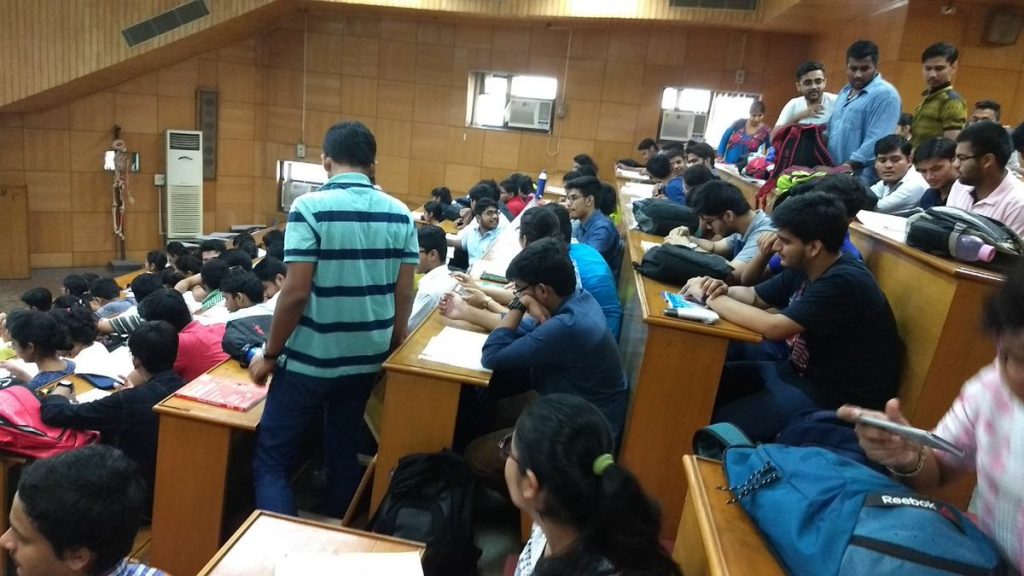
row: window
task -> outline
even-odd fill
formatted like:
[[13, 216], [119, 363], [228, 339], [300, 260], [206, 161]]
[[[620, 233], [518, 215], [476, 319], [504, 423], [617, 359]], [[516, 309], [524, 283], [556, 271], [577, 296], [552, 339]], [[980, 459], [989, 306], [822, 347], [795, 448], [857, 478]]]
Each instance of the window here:
[[318, 164], [298, 161], [279, 161], [277, 167], [277, 177], [280, 195], [280, 210], [288, 212], [293, 201], [299, 196], [316, 190], [329, 179], [322, 165]]
[[662, 99], [662, 119], [659, 134], [659, 139], [683, 141], [693, 139], [707, 142], [715, 146], [730, 125], [738, 119], [748, 117], [750, 104], [760, 96], [752, 94], [721, 92], [704, 89], [684, 87], [669, 87], [664, 89]]
[[501, 129], [516, 129], [549, 133], [551, 129], [557, 91], [557, 80], [550, 77], [483, 72], [470, 73], [469, 82], [469, 98], [467, 114], [467, 123], [472, 126]]

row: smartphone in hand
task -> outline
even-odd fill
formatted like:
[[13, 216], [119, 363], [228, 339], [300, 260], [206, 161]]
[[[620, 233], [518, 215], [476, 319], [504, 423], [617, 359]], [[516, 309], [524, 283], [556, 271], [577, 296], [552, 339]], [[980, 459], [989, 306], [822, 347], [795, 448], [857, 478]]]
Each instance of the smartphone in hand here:
[[961, 458], [965, 456], [965, 452], [954, 444], [926, 430], [898, 424], [889, 421], [862, 415], [857, 418], [857, 423], [881, 429], [909, 440], [929, 447], [947, 452]]

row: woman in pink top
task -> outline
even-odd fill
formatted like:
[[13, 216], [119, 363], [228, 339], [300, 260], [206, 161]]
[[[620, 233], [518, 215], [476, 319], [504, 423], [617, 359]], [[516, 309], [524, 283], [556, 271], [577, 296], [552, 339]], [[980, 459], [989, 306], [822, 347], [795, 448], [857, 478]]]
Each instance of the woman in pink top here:
[[[960, 447], [966, 454], [964, 459], [932, 449], [869, 426], [857, 425], [857, 431], [861, 444], [869, 458], [886, 466], [895, 477], [915, 489], [924, 490], [947, 485], [965, 474], [977, 473], [976, 499], [979, 525], [997, 544], [1003, 554], [1018, 572], [1024, 570], [1024, 264], [1012, 272], [1000, 292], [988, 305], [985, 316], [985, 325], [997, 341], [997, 356], [991, 364], [983, 368], [965, 384], [959, 396], [935, 429], [935, 433]], [[899, 409], [899, 400], [893, 399], [886, 404], [885, 414], [875, 413], [853, 406], [842, 406], [837, 413], [842, 417], [853, 422], [861, 414], [883, 417], [900, 424], [907, 424]]]

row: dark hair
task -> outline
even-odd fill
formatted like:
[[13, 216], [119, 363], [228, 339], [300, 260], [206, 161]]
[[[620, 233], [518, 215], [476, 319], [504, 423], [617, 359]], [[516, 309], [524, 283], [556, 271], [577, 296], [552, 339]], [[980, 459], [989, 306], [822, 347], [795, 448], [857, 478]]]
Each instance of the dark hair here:
[[431, 192], [431, 197], [436, 198], [442, 203], [449, 206], [452, 202], [452, 197], [450, 189], [446, 187], [442, 186], [434, 188]]
[[435, 200], [429, 200], [423, 206], [423, 212], [430, 215], [434, 219], [438, 221], [444, 220], [444, 209], [441, 203]]
[[750, 109], [750, 113], [754, 115], [755, 111], [756, 111], [763, 115], [766, 111], [766, 106], [762, 100], [754, 100], [751, 104]]
[[53, 319], [47, 312], [20, 309], [12, 311], [7, 318], [7, 329], [12, 340], [16, 340], [23, 347], [32, 344], [41, 356], [52, 356], [58, 352], [71, 349], [73, 345], [67, 327]]
[[799, 82], [802, 77], [807, 74], [814, 71], [825, 71], [824, 65], [822, 63], [815, 61], [805, 61], [796, 68], [796, 81]]
[[580, 165], [579, 167], [566, 173], [563, 177], [563, 182], [567, 183], [571, 180], [582, 177], [589, 176], [596, 177], [597, 173], [591, 165]]
[[611, 216], [616, 211], [617, 205], [616, 192], [614, 187], [610, 184], [606, 182], [601, 182], [600, 193], [597, 200], [597, 206], [599, 210], [607, 216]]
[[521, 173], [512, 173], [509, 177], [502, 181], [500, 185], [505, 191], [513, 196], [527, 196], [533, 192], [533, 181], [528, 175]]
[[251, 302], [255, 304], [260, 303], [264, 301], [264, 288], [259, 277], [251, 271], [245, 270], [238, 270], [228, 274], [220, 283], [220, 289], [222, 293], [242, 294], [248, 297]]
[[179, 331], [192, 322], [192, 317], [182, 295], [175, 290], [167, 288], [161, 288], [140, 302], [138, 306], [138, 314], [146, 321], [161, 320], [168, 322]]
[[579, 530], [580, 536], [569, 550], [560, 555], [542, 558], [536, 568], [536, 575], [571, 574], [597, 574], [599, 566], [594, 563], [606, 560], [623, 576], [681, 576], [682, 572], [659, 542], [660, 514], [658, 506], [644, 492], [634, 475], [617, 463], [612, 463], [599, 475], [593, 471], [596, 458], [615, 452], [614, 436], [608, 422], [597, 408], [582, 398], [567, 394], [550, 394], [542, 397], [527, 408], [518, 419], [514, 434], [514, 446], [518, 453], [516, 460], [521, 475], [531, 470], [537, 480], [544, 498], [537, 506], [538, 515]]
[[500, 197], [500, 191], [497, 183], [492, 179], [482, 180], [469, 189], [468, 195], [472, 201], [478, 201], [484, 198], [489, 198], [497, 202]]
[[88, 285], [91, 285], [93, 281], [94, 281], [100, 277], [99, 275], [91, 272], [85, 272], [80, 275], [86, 280]]
[[46, 287], [34, 287], [21, 294], [20, 300], [25, 304], [31, 308], [45, 312], [51, 309], [53, 299], [52, 294]]
[[708, 182], [701, 186], [700, 193], [694, 200], [694, 211], [701, 216], [717, 217], [722, 215], [727, 211], [731, 211], [738, 216], [744, 215], [750, 212], [750, 206], [740, 190], [735, 186], [724, 181], [717, 180]]
[[148, 264], [152, 264], [156, 271], [164, 269], [167, 265], [167, 256], [163, 251], [157, 250], [152, 250], [147, 253], [146, 260]]
[[875, 43], [869, 40], [858, 40], [849, 47], [846, 53], [847, 61], [852, 60], [859, 60], [870, 57], [873, 64], [877, 66], [879, 59], [879, 48]]
[[548, 210], [555, 214], [559, 224], [559, 236], [567, 245], [571, 243], [572, 239], [572, 231], [571, 218], [568, 209], [563, 205], [556, 203], [549, 203], [542, 206], [541, 208]]
[[187, 276], [191, 276], [201, 271], [202, 267], [202, 263], [200, 259], [190, 254], [186, 254], [179, 257], [175, 263], [176, 268]]
[[[828, 252], [838, 252], [844, 241], [848, 226], [848, 220], [846, 209], [838, 199], [823, 192], [814, 191], [790, 199], [773, 210], [772, 219], [776, 229], [789, 231], [803, 242], [808, 243], [818, 239]], [[702, 188], [702, 196], [707, 187]]]
[[134, 358], [151, 374], [167, 371], [172, 369], [176, 359], [179, 343], [177, 332], [173, 326], [166, 321], [156, 320], [143, 322], [131, 334], [128, 341], [129, 350]]
[[31, 523], [51, 546], [56, 556], [62, 558], [71, 551], [81, 547], [96, 555], [89, 571], [93, 575], [107, 574], [131, 553], [134, 540], [145, 514], [147, 489], [135, 463], [116, 448], [100, 444], [93, 444], [55, 456], [37, 460], [23, 470], [18, 486], [17, 495]]
[[250, 258], [250, 262], [255, 259], [259, 257], [259, 248], [257, 244], [253, 240], [249, 240], [237, 245], [237, 249], [245, 253]]
[[94, 297], [109, 300], [115, 300], [120, 294], [121, 288], [113, 278], [109, 277], [100, 277], [93, 281], [90, 285], [89, 293]]
[[876, 156], [882, 154], [887, 154], [898, 151], [904, 155], [910, 157], [912, 150], [912, 144], [899, 135], [893, 134], [889, 134], [877, 140], [874, 147], [874, 153]]
[[705, 142], [699, 142], [690, 146], [686, 150], [687, 154], [693, 154], [702, 160], [714, 162], [716, 155], [715, 149]]
[[684, 159], [686, 154], [685, 147], [680, 143], [674, 142], [661, 148], [661, 154], [670, 160], [676, 157], [680, 157]]
[[931, 58], [940, 57], [944, 58], [948, 63], [952, 64], [957, 62], [959, 55], [958, 49], [953, 44], [945, 42], [937, 42], [927, 47], [923, 52], [921, 58], [922, 63]]
[[249, 243], [255, 243], [255, 240], [251, 233], [247, 231], [243, 231], [236, 234], [232, 239], [232, 243], [235, 248], [240, 248], [242, 244]]
[[179, 257], [184, 255], [188, 253], [188, 252], [184, 244], [178, 241], [172, 241], [167, 244], [166, 249], [167, 254], [173, 257]]
[[273, 282], [277, 275], [287, 276], [287, 266], [278, 258], [270, 256], [266, 256], [258, 263], [254, 266], [253, 271], [262, 282]]
[[73, 344], [91, 345], [95, 342], [97, 335], [97, 322], [96, 317], [90, 309], [83, 305], [74, 305], [68, 308], [54, 308], [48, 313], [53, 319], [66, 328]]
[[220, 258], [229, 268], [237, 266], [245, 270], [252, 270], [252, 257], [244, 250], [236, 248], [228, 250], [222, 254]]
[[430, 252], [436, 251], [439, 259], [443, 265], [447, 259], [447, 247], [446, 236], [444, 230], [437, 226], [431, 225], [423, 225], [418, 228], [417, 233], [418, 241], [420, 250], [429, 255]]
[[1013, 153], [1013, 146], [1010, 135], [999, 123], [988, 121], [982, 121], [965, 126], [956, 139], [956, 143], [969, 143], [974, 154], [980, 156], [992, 153], [1001, 170], [1005, 167]]
[[915, 165], [926, 160], [936, 159], [953, 161], [955, 154], [956, 143], [950, 139], [942, 137], [934, 137], [926, 140], [917, 146], [913, 151], [913, 158]]
[[226, 244], [223, 240], [215, 239], [209, 239], [201, 242], [199, 246], [199, 253], [201, 254], [208, 251], [215, 251], [222, 254], [228, 250]]
[[1012, 144], [1015, 150], [1020, 151], [1024, 151], [1024, 123], [1022, 123], [1011, 131], [1011, 138]]
[[567, 182], [566, 181], [565, 188], [567, 192], [570, 189], [578, 190], [584, 197], [595, 197], [595, 205], [599, 201], [601, 190], [601, 183], [595, 176], [584, 176]]
[[220, 284], [222, 280], [229, 272], [229, 266], [223, 259], [213, 259], [203, 265], [201, 274], [202, 282], [210, 291], [215, 290], [220, 288]]
[[88, 283], [82, 275], [72, 274], [71, 275], [65, 276], [62, 282], [62, 286], [70, 294], [78, 296], [81, 296], [88, 292]]
[[[166, 268], [158, 274], [163, 286], [173, 288], [177, 283], [186, 278], [186, 276], [181, 272], [173, 268]], [[137, 302], [141, 301], [141, 298], [136, 297]]]
[[480, 216], [486, 211], [491, 208], [498, 209], [498, 205], [497, 201], [487, 197], [479, 198], [474, 205], [473, 212], [473, 216]]
[[544, 238], [531, 243], [518, 254], [511, 262], [507, 268], [506, 277], [512, 280], [517, 280], [531, 285], [544, 284], [552, 288], [558, 296], [565, 297], [573, 293], [576, 288], [576, 275], [574, 266], [568, 254], [568, 247], [565, 243], [553, 238]]
[[646, 166], [647, 172], [653, 177], [660, 180], [667, 178], [671, 173], [671, 164], [669, 159], [665, 154], [659, 153], [651, 156], [648, 160]]
[[285, 252], [284, 242], [282, 241], [269, 244], [266, 248], [266, 257], [273, 257], [283, 261]]
[[80, 296], [72, 294], [62, 294], [54, 299], [52, 309], [68, 309], [74, 306], [87, 306], [87, 302]]
[[592, 157], [586, 154], [580, 154], [574, 156], [573, 160], [576, 165], [583, 166], [589, 166], [593, 168], [595, 176], [599, 170], [597, 165]]
[[848, 219], [853, 218], [864, 208], [871, 192], [860, 179], [847, 174], [832, 174], [811, 182], [812, 186], [811, 190], [822, 192], [837, 199], [843, 204]]
[[267, 247], [271, 244], [275, 242], [283, 242], [285, 237], [285, 232], [281, 230], [277, 229], [272, 229], [265, 233], [262, 238], [263, 247]]
[[995, 114], [997, 122], [1001, 117], [1001, 106], [999, 102], [992, 100], [982, 100], [976, 102], [974, 106], [975, 109], [987, 109], [992, 110]]
[[705, 183], [712, 181], [714, 179], [713, 174], [709, 168], [701, 163], [687, 168], [682, 175], [683, 181], [688, 191], [693, 190]]
[[645, 138], [640, 141], [637, 147], [637, 150], [647, 150], [653, 147], [656, 151], [658, 148], [658, 146], [654, 139], [649, 138]]
[[331, 127], [325, 134], [323, 146], [323, 153], [335, 162], [363, 168], [368, 168], [375, 163], [377, 148], [374, 136], [370, 130], [360, 122], [339, 122]]
[[519, 229], [520, 237], [525, 240], [527, 245], [541, 239], [551, 237], [562, 238], [558, 217], [552, 211], [539, 208], [532, 208], [527, 210], [520, 216]]
[[1004, 284], [986, 303], [984, 312], [983, 325], [988, 332], [997, 335], [1013, 331], [1024, 329], [1024, 260], [1020, 260], [1009, 273]]
[[159, 289], [163, 286], [162, 276], [157, 274], [145, 273], [138, 276], [132, 280], [130, 285], [133, 296], [136, 302], [141, 302], [145, 297]]
[[898, 116], [897, 126], [901, 127], [905, 127], [912, 126], [914, 118], [912, 114], [904, 112]]

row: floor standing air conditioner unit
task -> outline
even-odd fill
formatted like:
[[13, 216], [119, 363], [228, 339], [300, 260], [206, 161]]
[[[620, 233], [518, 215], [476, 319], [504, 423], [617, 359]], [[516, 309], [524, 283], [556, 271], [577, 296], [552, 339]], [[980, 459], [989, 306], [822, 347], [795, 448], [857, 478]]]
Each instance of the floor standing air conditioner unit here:
[[165, 139], [166, 161], [166, 175], [167, 239], [194, 238], [203, 234], [203, 180], [202, 131], [168, 130]]

